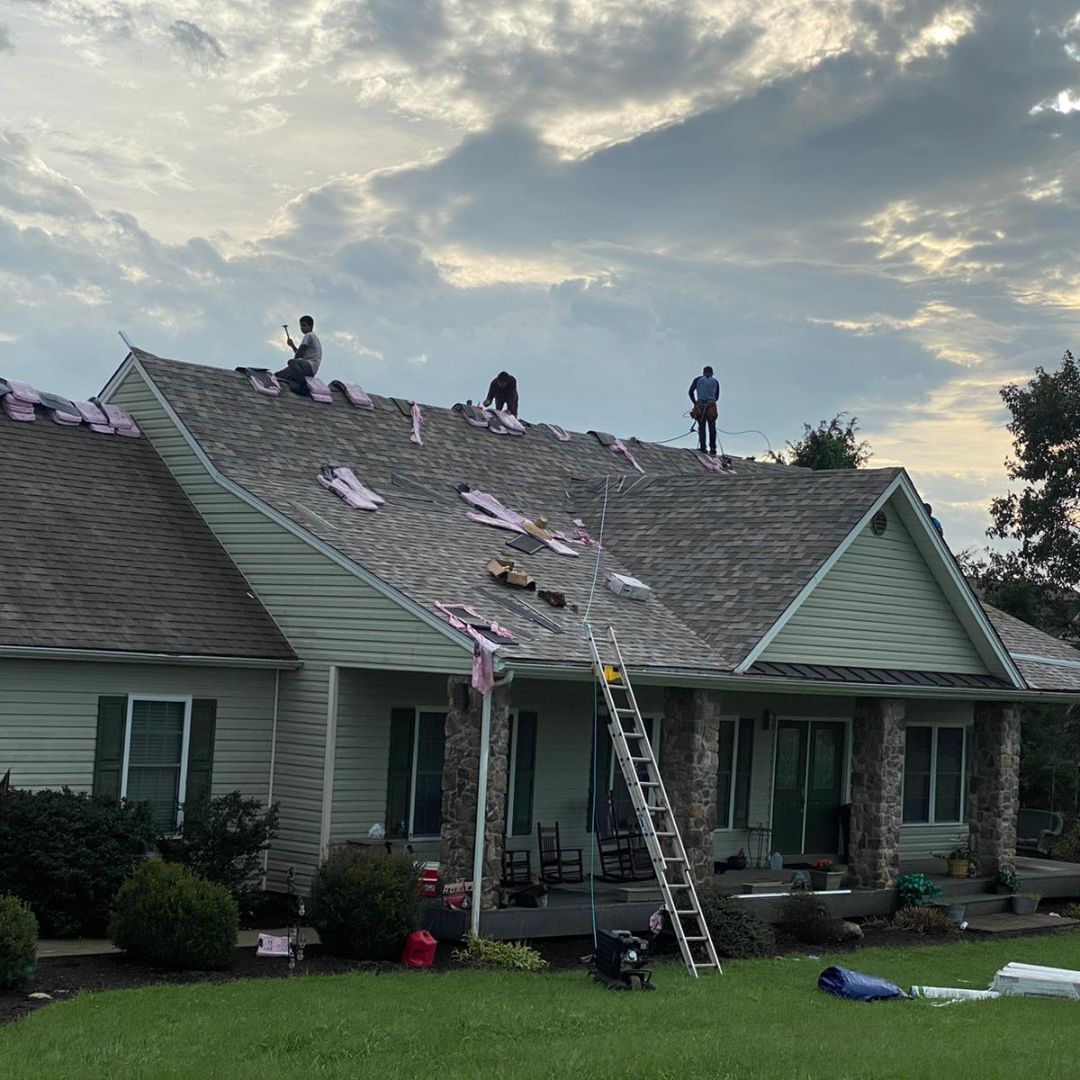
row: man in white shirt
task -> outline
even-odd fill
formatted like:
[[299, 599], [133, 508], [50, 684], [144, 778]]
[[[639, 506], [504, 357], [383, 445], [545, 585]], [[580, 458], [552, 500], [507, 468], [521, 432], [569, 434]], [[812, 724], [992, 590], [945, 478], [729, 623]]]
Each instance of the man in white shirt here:
[[298, 320], [303, 337], [297, 346], [289, 336], [286, 344], [294, 351], [294, 357], [289, 360], [286, 368], [276, 373], [276, 377], [290, 382], [297, 390], [306, 387], [306, 378], [316, 375], [321, 364], [322, 352], [320, 338], [314, 333], [314, 318], [309, 315], [304, 315]]

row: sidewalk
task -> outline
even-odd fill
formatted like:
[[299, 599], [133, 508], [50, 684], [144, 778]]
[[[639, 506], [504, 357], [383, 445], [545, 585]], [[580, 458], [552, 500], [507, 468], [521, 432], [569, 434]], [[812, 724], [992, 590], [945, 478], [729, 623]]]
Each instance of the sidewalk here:
[[[102, 955], [119, 952], [109, 939], [39, 939], [37, 947], [37, 955], [39, 959], [51, 958]], [[237, 948], [255, 948], [258, 934], [262, 932], [285, 937], [287, 928], [268, 928], [262, 931], [250, 930], [241, 930], [238, 935]], [[307, 945], [319, 944], [320, 939], [316, 931], [310, 927], [303, 927]]]

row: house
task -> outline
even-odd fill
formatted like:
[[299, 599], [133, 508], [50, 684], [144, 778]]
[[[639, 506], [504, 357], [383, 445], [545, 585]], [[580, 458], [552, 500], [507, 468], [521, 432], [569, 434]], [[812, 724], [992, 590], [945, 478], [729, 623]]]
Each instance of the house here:
[[[122, 562], [105, 590], [122, 626], [98, 629], [103, 592], [64, 593], [34, 617], [9, 605], [12, 583], [0, 579], [0, 767], [11, 762], [15, 784], [92, 786], [97, 696], [217, 698], [212, 787], [245, 786], [281, 803], [281, 832], [270, 853], [268, 885], [280, 888], [290, 867], [304, 883], [330, 844], [365, 841], [374, 825], [424, 858], [439, 858], [447, 879], [473, 879], [481, 759], [489, 760], [481, 858], [483, 901], [494, 904], [506, 850], [535, 852], [536, 825], [559, 823], [563, 845], [584, 849], [586, 871], [596, 864], [595, 833], [628, 814], [625, 785], [613, 767], [584, 626], [616, 629], [696, 874], [708, 877], [716, 860], [755, 846], [797, 861], [847, 847], [852, 884], [867, 891], [893, 888], [901, 861], [940, 851], [969, 835], [984, 870], [1011, 854], [1015, 845], [1020, 702], [1073, 701], [1080, 690], [1080, 652], [979, 604], [924, 512], [911, 480], [898, 468], [820, 473], [737, 459], [723, 472], [691, 451], [536, 424], [517, 434], [476, 427], [468, 412], [373, 396], [371, 409], [355, 407], [336, 389], [331, 402], [257, 393], [245, 374], [162, 359], [134, 349], [101, 395], [136, 418], [143, 440], [0, 421], [0, 451], [23, 461], [68, 453], [64, 439], [80, 440], [56, 470], [75, 469], [84, 444], [112, 462], [95, 482], [111, 489], [107, 501], [87, 497], [85, 482], [31, 483], [23, 504], [36, 513], [74, 496], [91, 520], [112, 504], [113, 544], [138, 566], [161, 619], [181, 618], [189, 637], [120, 636], [129, 604]], [[384, 501], [358, 510], [318, 482], [327, 467], [346, 467]], [[220, 591], [179, 566], [188, 542], [168, 544], [167, 506], [220, 576]], [[486, 568], [492, 557], [510, 558], [566, 607], [497, 581]], [[565, 541], [548, 545], [491, 521], [502, 510], [547, 522]], [[40, 584], [84, 557], [71, 529], [31, 579]], [[473, 672], [478, 637], [494, 650], [494, 689], [481, 694]], [[110, 681], [109, 642], [130, 645], [140, 656]], [[649, 588], [645, 601], [611, 591], [610, 572], [638, 579]], [[47, 522], [33, 535], [0, 533], [15, 554], [57, 528]], [[25, 631], [39, 650], [63, 640], [64, 656], [18, 651]], [[227, 700], [237, 734], [227, 749], [223, 739]], [[127, 453], [154, 482], [135, 482]], [[124, 680], [154, 666], [154, 678]]]

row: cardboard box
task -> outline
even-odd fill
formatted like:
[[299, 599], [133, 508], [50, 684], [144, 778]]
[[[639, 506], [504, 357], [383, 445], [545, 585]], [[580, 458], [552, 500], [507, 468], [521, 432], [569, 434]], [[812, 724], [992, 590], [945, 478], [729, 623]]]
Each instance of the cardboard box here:
[[617, 595], [638, 601], [646, 601], [651, 594], [651, 589], [638, 579], [621, 574], [611, 573], [607, 579], [608, 588]]
[[508, 585], [529, 590], [535, 590], [536, 586], [535, 580], [530, 577], [526, 572], [516, 569], [514, 562], [493, 557], [489, 562], [487, 566], [488, 571], [497, 579]]

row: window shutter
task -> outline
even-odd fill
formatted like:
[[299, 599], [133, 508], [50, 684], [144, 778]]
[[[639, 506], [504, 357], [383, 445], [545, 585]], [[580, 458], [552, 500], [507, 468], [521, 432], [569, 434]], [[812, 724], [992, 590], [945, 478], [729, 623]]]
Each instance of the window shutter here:
[[195, 699], [192, 703], [185, 801], [185, 819], [190, 821], [200, 815], [211, 798], [213, 757], [216, 723], [216, 699]]
[[94, 795], [116, 800], [120, 799], [128, 700], [126, 696], [101, 696], [99, 700], [92, 790]]
[[415, 710], [410, 708], [396, 708], [391, 710], [385, 827], [387, 837], [404, 837], [408, 834], [414, 737]]
[[[611, 734], [608, 729], [608, 717], [605, 709], [600, 709], [597, 714], [594, 723], [589, 769], [589, 797], [586, 812], [586, 832], [593, 832], [596, 818], [604, 822], [610, 799], [610, 785], [612, 750]], [[594, 773], [596, 786], [594, 793]], [[620, 775], [619, 782], [623, 782]]]
[[511, 823], [511, 836], [528, 836], [532, 833], [535, 775], [535, 758], [538, 716], [536, 712], [519, 711], [516, 730], [517, 740], [514, 750], [514, 792], [513, 819]]
[[753, 762], [753, 753], [755, 722], [752, 718], [742, 718], [739, 722], [736, 761], [734, 818], [733, 827], [737, 829], [747, 827], [749, 822], [749, 809]]

